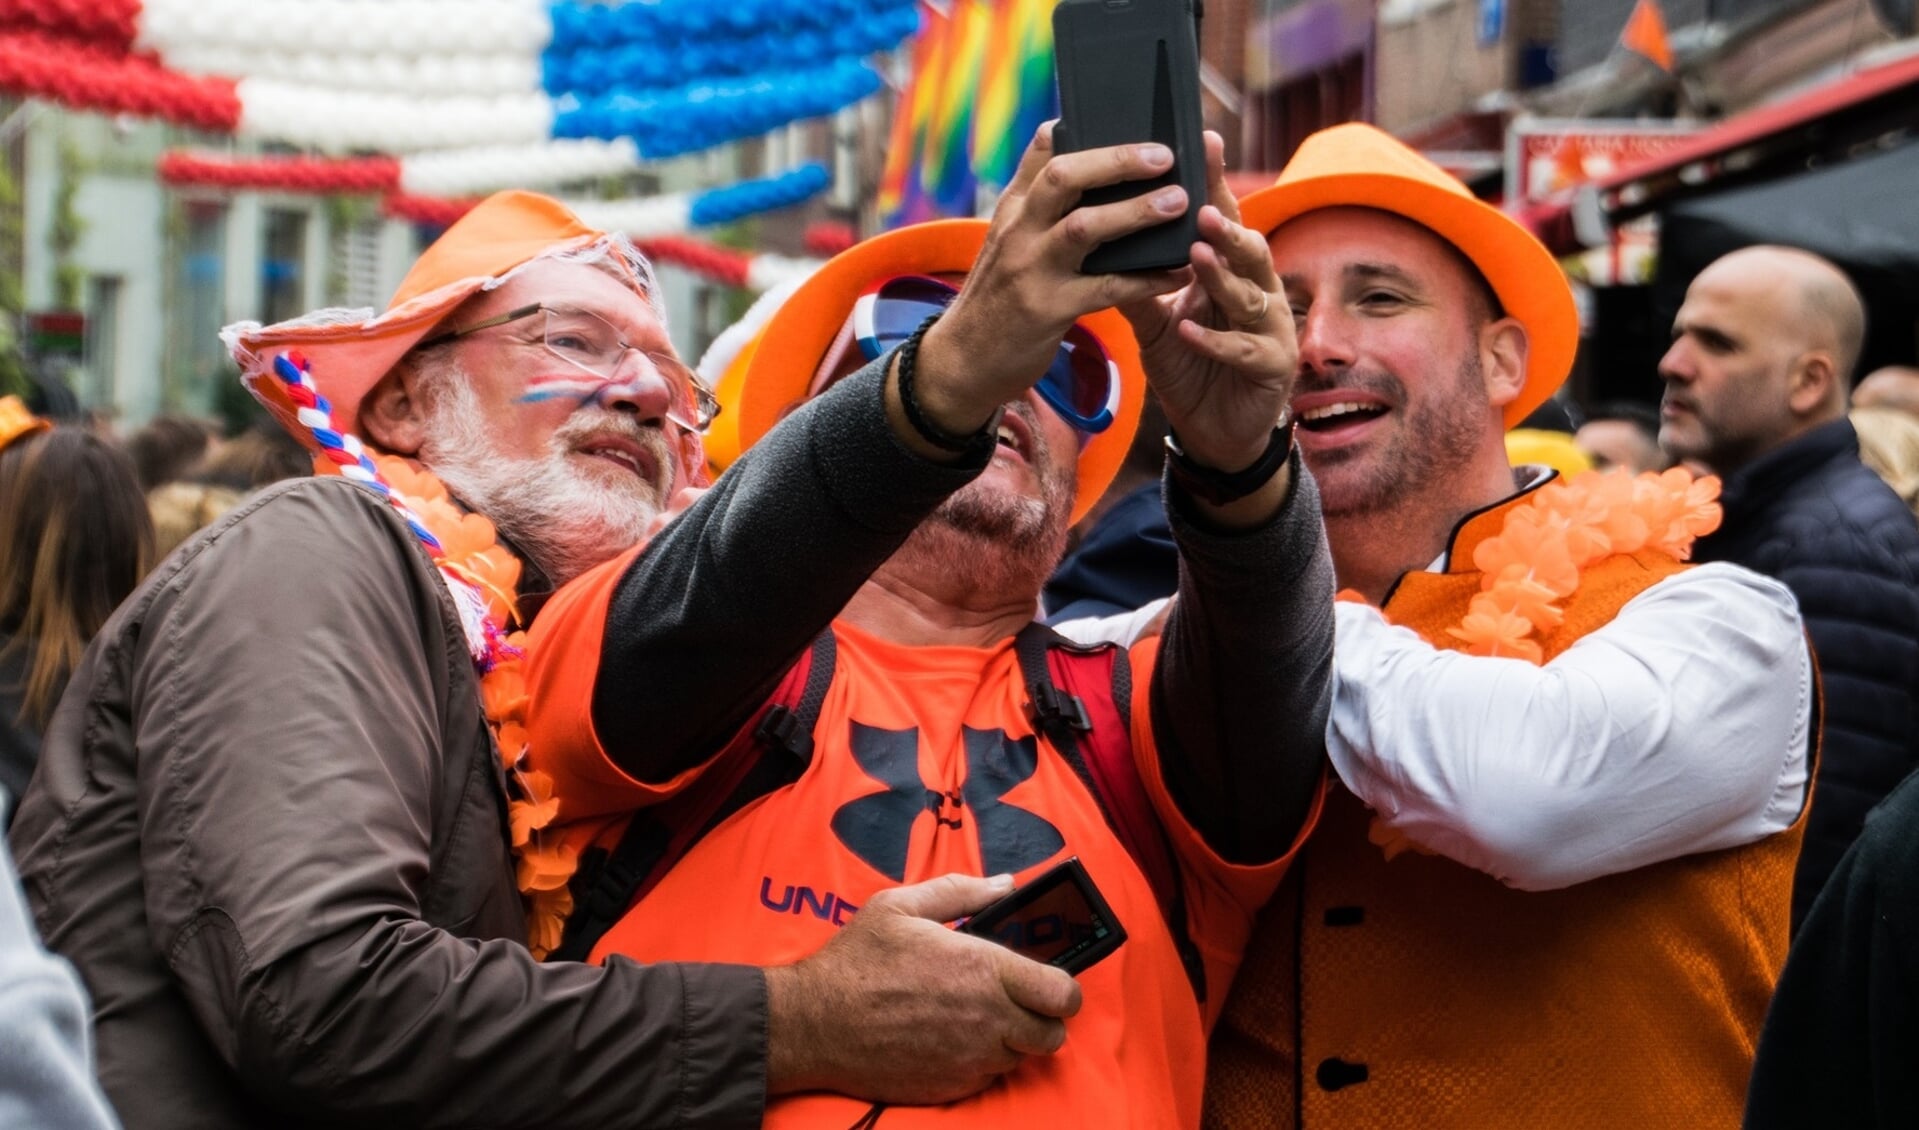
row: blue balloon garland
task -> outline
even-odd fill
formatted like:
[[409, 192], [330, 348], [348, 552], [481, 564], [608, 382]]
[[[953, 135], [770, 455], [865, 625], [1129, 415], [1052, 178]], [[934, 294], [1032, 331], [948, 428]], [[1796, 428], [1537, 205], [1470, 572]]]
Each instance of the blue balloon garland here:
[[556, 98], [552, 136], [559, 138], [633, 138], [643, 159], [660, 159], [706, 149], [728, 141], [759, 135], [791, 122], [830, 114], [879, 90], [883, 82], [878, 74], [859, 60], [840, 60], [820, 68], [717, 81], [701, 81], [674, 89], [634, 93], [621, 92], [584, 98], [566, 94]]
[[[869, 20], [874, 17], [916, 12], [916, 0], [669, 0], [611, 5], [583, 0], [560, 0], [549, 7], [552, 35], [547, 50], [550, 55], [565, 55], [581, 49], [598, 49], [621, 43], [659, 51], [662, 45], [699, 40], [763, 38], [776, 41], [801, 28], [826, 29]], [[787, 52], [788, 59], [804, 57]]]
[[569, 94], [581, 98], [684, 86], [690, 78], [709, 79], [750, 75], [788, 69], [787, 60], [803, 60], [814, 66], [861, 57], [892, 49], [918, 31], [918, 9], [913, 6], [883, 8], [859, 18], [821, 25], [807, 22], [740, 37], [683, 40], [667, 51], [654, 44], [595, 44], [564, 50], [549, 48], [542, 59], [544, 89], [554, 96]]
[[706, 226], [724, 223], [750, 215], [786, 208], [800, 203], [826, 190], [831, 182], [831, 175], [822, 163], [809, 163], [774, 176], [741, 182], [702, 193], [690, 202], [690, 221], [695, 226]]

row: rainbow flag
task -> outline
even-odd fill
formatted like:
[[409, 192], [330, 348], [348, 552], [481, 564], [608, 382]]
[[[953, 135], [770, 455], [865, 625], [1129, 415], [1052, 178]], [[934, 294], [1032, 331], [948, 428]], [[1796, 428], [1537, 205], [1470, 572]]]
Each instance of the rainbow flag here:
[[915, 43], [912, 77], [899, 102], [877, 206], [888, 227], [943, 216], [974, 215], [980, 185], [997, 192], [1009, 182], [1036, 127], [1058, 112], [1052, 61], [1051, 0], [953, 0], [948, 17], [924, 8], [919, 39]]
[[993, 23], [985, 68], [982, 73], [971, 141], [972, 169], [977, 180], [997, 191], [1011, 181], [1025, 147], [1040, 123], [1057, 115], [1057, 98], [1053, 72], [1051, 8], [1050, 0], [999, 0]]
[[876, 208], [886, 226], [892, 227], [931, 218], [932, 214], [920, 183], [919, 157], [931, 119], [937, 79], [928, 79], [943, 66], [945, 17], [928, 5], [921, 4], [919, 32], [913, 42], [910, 78], [896, 105], [885, 161], [877, 191]]

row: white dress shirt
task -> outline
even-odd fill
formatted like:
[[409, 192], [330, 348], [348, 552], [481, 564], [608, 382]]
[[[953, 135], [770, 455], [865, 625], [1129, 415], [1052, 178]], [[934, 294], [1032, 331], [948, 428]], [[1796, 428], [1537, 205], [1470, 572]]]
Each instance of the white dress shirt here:
[[[1811, 657], [1795, 601], [1783, 584], [1730, 564], [1708, 564], [1680, 572], [1641, 591], [1610, 621], [1543, 666], [1518, 659], [1479, 657], [1433, 647], [1410, 629], [1392, 626], [1371, 605], [1339, 604], [1327, 751], [1341, 780], [1387, 824], [1417, 845], [1525, 890], [1549, 890], [1691, 854], [1748, 844], [1792, 825], [1806, 796], [1813, 679]], [[1135, 641], [1165, 602], [1132, 613], [1059, 625], [1061, 633], [1082, 643]]]

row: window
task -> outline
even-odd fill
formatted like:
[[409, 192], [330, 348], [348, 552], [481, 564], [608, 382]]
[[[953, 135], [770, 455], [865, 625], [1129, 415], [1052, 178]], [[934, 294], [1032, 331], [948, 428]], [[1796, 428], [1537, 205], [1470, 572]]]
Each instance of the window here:
[[218, 336], [225, 319], [226, 206], [220, 201], [189, 199], [178, 201], [176, 219], [169, 232], [169, 286], [165, 301], [166, 340], [161, 409], [204, 413], [211, 409], [215, 385], [231, 371]]
[[95, 276], [89, 279], [87, 288], [82, 387], [77, 390], [85, 403], [96, 407], [116, 403], [117, 345], [123, 279], [116, 276]]
[[265, 210], [261, 286], [263, 321], [269, 324], [294, 318], [306, 311], [305, 289], [307, 212], [270, 208]]

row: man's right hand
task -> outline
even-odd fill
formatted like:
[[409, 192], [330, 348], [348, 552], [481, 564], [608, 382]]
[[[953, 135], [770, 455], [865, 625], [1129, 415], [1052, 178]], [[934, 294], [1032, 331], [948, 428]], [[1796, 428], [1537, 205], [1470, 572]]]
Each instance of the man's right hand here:
[[944, 923], [975, 912], [1013, 890], [1010, 876], [981, 879], [956, 874], [875, 894], [834, 939], [813, 955], [793, 965], [766, 969], [769, 998], [769, 1092], [828, 1090], [878, 1102], [906, 1105], [950, 1102], [978, 1092], [1019, 1065], [1025, 1056], [1053, 1054], [1065, 1040], [1064, 1019], [1080, 1010], [1080, 989], [1070, 974], [1020, 956], [992, 942], [951, 930]]
[[1196, 206], [1177, 185], [1105, 205], [1078, 207], [1081, 195], [1090, 189], [1162, 175], [1173, 162], [1173, 153], [1162, 144], [1127, 145], [1057, 154], [1052, 143], [1053, 123], [1042, 124], [996, 207], [984, 243], [958, 297], [921, 343], [914, 398], [929, 421], [952, 435], [968, 435], [980, 428], [999, 406], [1021, 396], [1044, 375], [1064, 335], [1077, 319], [1096, 311], [1169, 293], [1191, 281], [1190, 269], [1105, 275], [1081, 275], [1079, 265], [1100, 243], [1165, 222]]

